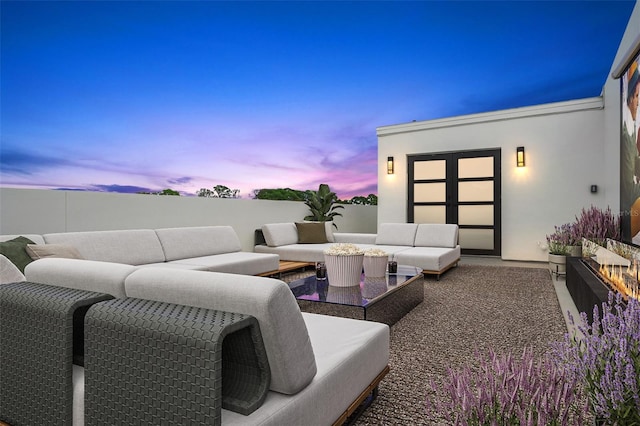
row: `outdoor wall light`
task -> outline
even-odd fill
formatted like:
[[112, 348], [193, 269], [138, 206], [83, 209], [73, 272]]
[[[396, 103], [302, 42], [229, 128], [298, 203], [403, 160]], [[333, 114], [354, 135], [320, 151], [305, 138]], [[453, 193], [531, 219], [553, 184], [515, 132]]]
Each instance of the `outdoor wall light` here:
[[517, 147], [517, 167], [524, 167], [525, 165], [525, 150], [523, 146], [519, 147]]
[[394, 174], [394, 158], [391, 156], [389, 156], [387, 160], [387, 173], [390, 174]]

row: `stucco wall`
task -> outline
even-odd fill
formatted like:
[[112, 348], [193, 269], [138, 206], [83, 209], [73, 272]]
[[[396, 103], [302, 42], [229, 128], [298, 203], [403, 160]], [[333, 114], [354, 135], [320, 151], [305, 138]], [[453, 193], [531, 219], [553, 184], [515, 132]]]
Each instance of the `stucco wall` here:
[[[124, 229], [219, 225], [231, 225], [238, 235], [244, 250], [253, 251], [254, 230], [266, 223], [301, 221], [308, 213], [308, 208], [301, 202], [234, 199], [224, 199], [88, 192], [0, 188], [0, 234], [32, 233], [39, 234], [59, 232]], [[340, 232], [362, 232], [375, 233], [377, 228], [377, 207], [371, 206], [344, 205], [343, 216], [335, 219]]]
[[[553, 231], [553, 226], [572, 221], [582, 208], [592, 205], [619, 211], [620, 83], [609, 75], [604, 83], [601, 97], [436, 120], [388, 126], [378, 128], [379, 190], [378, 222], [406, 222], [407, 198], [407, 155], [415, 154], [500, 148], [502, 153], [502, 259], [545, 261], [547, 254], [537, 243], [544, 241], [545, 235]], [[640, 33], [640, 9], [637, 1], [611, 68], [622, 59]], [[526, 167], [519, 169], [515, 166], [515, 150], [518, 145], [526, 148]], [[393, 155], [395, 162], [395, 175], [386, 175], [386, 158]], [[594, 194], [590, 192], [590, 185], [598, 185], [598, 192]]]

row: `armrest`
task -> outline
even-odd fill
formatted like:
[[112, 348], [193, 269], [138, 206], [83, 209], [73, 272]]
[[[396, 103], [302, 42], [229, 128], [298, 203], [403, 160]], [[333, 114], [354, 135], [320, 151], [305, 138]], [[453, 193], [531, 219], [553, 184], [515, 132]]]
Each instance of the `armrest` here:
[[92, 307], [86, 315], [86, 338], [87, 356], [85, 366], [86, 381], [85, 418], [87, 423], [108, 419], [111, 424], [123, 424], [134, 418], [144, 422], [160, 419], [169, 424], [220, 424], [222, 408], [248, 415], [262, 405], [269, 389], [270, 371], [258, 323], [253, 316], [141, 299], [128, 298], [114, 300]]
[[81, 359], [83, 350], [82, 323], [87, 306], [113, 297], [106, 294], [28, 282], [0, 285], [0, 415], [0, 420], [13, 424], [52, 424], [53, 419], [61, 424], [71, 424], [73, 400], [72, 361]]

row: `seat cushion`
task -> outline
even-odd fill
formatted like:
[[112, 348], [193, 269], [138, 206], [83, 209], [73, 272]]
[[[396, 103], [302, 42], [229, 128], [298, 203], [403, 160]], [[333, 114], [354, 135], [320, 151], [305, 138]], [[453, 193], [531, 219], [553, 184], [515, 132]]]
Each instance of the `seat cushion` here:
[[126, 278], [125, 284], [127, 296], [252, 315], [258, 320], [263, 337], [272, 375], [270, 390], [287, 394], [295, 394], [308, 385], [316, 374], [317, 369], [313, 350], [306, 326], [294, 296], [285, 282], [268, 278], [212, 272], [177, 270], [169, 268], [146, 267], [137, 270]]
[[264, 273], [278, 270], [279, 266], [279, 256], [275, 254], [271, 254], [244, 252], [235, 252], [233, 253], [224, 253], [216, 255], [177, 260], [167, 263], [167, 265], [177, 266], [178, 265], [185, 265], [194, 266], [193, 269], [210, 271], [249, 275], [258, 275]]
[[432, 247], [415, 247], [395, 253], [395, 259], [399, 264], [415, 266], [428, 271], [441, 271], [448, 266], [460, 259], [460, 245], [454, 248]]

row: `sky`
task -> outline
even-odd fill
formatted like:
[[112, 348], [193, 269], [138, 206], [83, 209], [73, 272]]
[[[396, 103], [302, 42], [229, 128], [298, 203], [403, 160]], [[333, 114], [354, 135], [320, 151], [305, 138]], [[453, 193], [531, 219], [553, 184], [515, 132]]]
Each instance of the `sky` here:
[[217, 184], [240, 190], [242, 198], [252, 198], [255, 189], [270, 188], [316, 189], [324, 182], [342, 199], [377, 193], [377, 144], [376, 127], [599, 96], [610, 70], [635, 1], [357, 1], [256, 1], [1, 1], [0, 6], [0, 187], [123, 192], [152, 192], [170, 188], [188, 196]]

